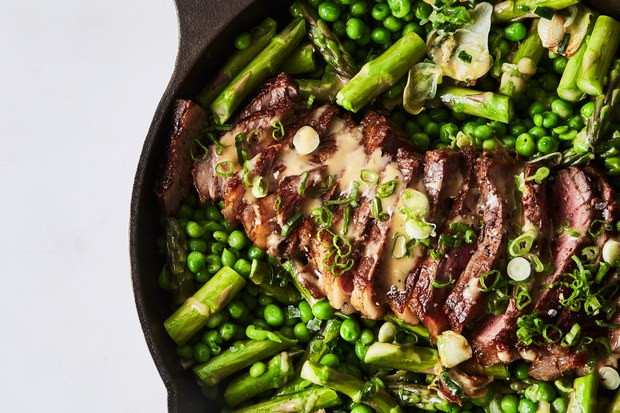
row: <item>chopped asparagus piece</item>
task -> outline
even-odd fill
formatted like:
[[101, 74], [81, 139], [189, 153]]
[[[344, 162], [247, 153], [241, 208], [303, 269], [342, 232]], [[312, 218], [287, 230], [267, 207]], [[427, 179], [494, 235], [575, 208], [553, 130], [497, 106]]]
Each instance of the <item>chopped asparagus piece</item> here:
[[292, 75], [314, 72], [318, 68], [314, 53], [314, 46], [309, 43], [305, 43], [296, 49], [289, 57], [282, 67], [282, 71]]
[[367, 350], [364, 362], [368, 364], [422, 373], [433, 373], [434, 366], [439, 360], [438, 351], [431, 348], [419, 347], [408, 344], [399, 345], [390, 343], [386, 343], [374, 342]]
[[355, 377], [340, 372], [333, 368], [310, 361], [306, 361], [303, 366], [301, 372], [301, 377], [318, 385], [326, 387], [342, 393], [351, 398], [354, 402], [366, 404], [374, 409], [379, 413], [397, 413], [401, 411], [399, 406], [383, 388], [378, 388], [371, 394], [364, 394], [365, 382]]
[[581, 0], [507, 0], [496, 4], [494, 7], [493, 16], [494, 22], [504, 22], [525, 17], [530, 17], [538, 7], [551, 8], [549, 9], [558, 10], [577, 4]]
[[174, 293], [174, 300], [176, 304], [181, 304], [191, 295], [193, 287], [193, 275], [186, 269], [185, 264], [188, 252], [188, 246], [185, 231], [176, 219], [170, 217], [166, 219], [165, 234], [165, 240], [168, 268], [172, 276], [170, 287]]
[[306, 32], [304, 19], [296, 18], [286, 28], [271, 40], [270, 44], [243, 69], [218, 96], [210, 106], [216, 122], [222, 124], [226, 122], [248, 95], [270, 76], [274, 74], [281, 65], [300, 43]]
[[318, 300], [314, 298], [308, 289], [301, 285], [300, 281], [297, 275], [298, 271], [301, 271], [299, 262], [290, 260], [283, 263], [282, 266], [290, 275], [295, 288], [299, 291], [301, 295], [311, 306], [315, 304]]
[[607, 410], [607, 413], [620, 413], [620, 390], [617, 390], [615, 395], [612, 401]]
[[243, 408], [234, 411], [234, 413], [268, 413], [277, 412], [300, 413], [309, 413], [339, 405], [341, 401], [337, 393], [331, 389], [320, 387], [315, 387], [304, 391], [274, 398], [257, 404]]
[[538, 64], [543, 55], [546, 50], [543, 46], [537, 30], [537, 26], [535, 23], [524, 41], [521, 42], [513, 59], [511, 65], [504, 65], [499, 92], [508, 96], [516, 96], [524, 92], [526, 86], [525, 82], [536, 73]]
[[269, 340], [250, 340], [241, 342], [234, 344], [228, 349], [205, 363], [197, 366], [193, 368], [195, 373], [203, 384], [210, 386], [214, 385], [233, 374], [257, 362], [284, 350], [297, 343], [297, 340], [290, 340], [278, 333], [273, 333], [279, 337], [280, 342]]
[[397, 398], [401, 405], [410, 406], [427, 411], [438, 411], [449, 412], [451, 407], [451, 403], [442, 398], [433, 390], [424, 385], [403, 383], [390, 383], [386, 385], [386, 390]]
[[249, 279], [264, 291], [265, 295], [270, 296], [279, 302], [285, 304], [293, 304], [298, 302], [301, 298], [300, 293], [291, 285], [287, 285], [283, 287], [279, 285], [270, 285], [270, 278], [271, 268], [266, 262], [253, 259]]
[[379, 95], [397, 83], [408, 71], [413, 65], [423, 58], [426, 52], [426, 46], [423, 40], [413, 31], [403, 36], [381, 55], [364, 65], [357, 75], [342, 89], [337, 94], [337, 103], [347, 110], [357, 112]]
[[352, 56], [345, 50], [337, 36], [329, 29], [328, 25], [325, 21], [321, 20], [313, 8], [304, 1], [296, 1], [291, 7], [292, 14], [297, 17], [304, 18], [308, 23], [308, 36], [315, 45], [327, 63], [333, 67], [338, 74], [348, 79], [352, 78], [357, 72], [357, 66]]
[[584, 54], [582, 62], [581, 73], [577, 81], [577, 85], [584, 93], [595, 96], [603, 94], [603, 88], [606, 75], [620, 43], [620, 23], [611, 17], [602, 15], [598, 17], [595, 24]]
[[252, 377], [249, 372], [238, 377], [231, 381], [224, 393], [224, 399], [229, 406], [236, 406], [266, 391], [279, 388], [288, 382], [294, 374], [294, 370], [288, 353], [283, 352], [273, 357], [269, 363], [267, 371], [258, 377]]
[[590, 35], [587, 35], [584, 39], [576, 54], [571, 57], [568, 61], [558, 86], [557, 91], [558, 95], [563, 99], [572, 102], [576, 102], [582, 99], [585, 95], [578, 86], [577, 82], [581, 72], [582, 63], [585, 52], [587, 48], [587, 45], [590, 39]]
[[417, 336], [425, 338], [428, 342], [430, 336], [428, 331], [426, 327], [422, 324], [414, 325], [408, 324], [399, 319], [393, 315], [387, 315], [385, 318], [386, 321], [389, 321], [401, 328], [405, 330], [409, 331], [417, 335]]
[[198, 102], [204, 107], [208, 107], [213, 101], [222, 91], [230, 81], [246, 67], [250, 61], [256, 57], [269, 43], [276, 33], [277, 23], [271, 18], [267, 18], [260, 24], [251, 31], [252, 40], [250, 44], [246, 49], [236, 51], [224, 65], [207, 87], [201, 93], [197, 98]]
[[164, 322], [164, 325], [171, 338], [179, 345], [183, 345], [201, 329], [205, 326], [210, 315], [222, 309], [245, 285], [245, 280], [239, 274], [229, 267], [223, 267], [191, 297], [187, 299], [183, 305]]
[[591, 373], [586, 376], [575, 378], [573, 386], [574, 390], [571, 394], [567, 411], [567, 413], [594, 413], [596, 410], [598, 379], [595, 373]]
[[498, 121], [504, 123], [510, 123], [514, 112], [511, 98], [507, 96], [490, 92], [484, 92], [460, 87], [448, 86], [441, 89], [439, 96], [442, 102], [455, 112], [468, 114]]
[[300, 94], [303, 98], [308, 99], [312, 96], [320, 101], [334, 103], [336, 100], [337, 93], [347, 84], [347, 80], [336, 73], [331, 71], [325, 73], [321, 80], [309, 79], [302, 79], [298, 80]]

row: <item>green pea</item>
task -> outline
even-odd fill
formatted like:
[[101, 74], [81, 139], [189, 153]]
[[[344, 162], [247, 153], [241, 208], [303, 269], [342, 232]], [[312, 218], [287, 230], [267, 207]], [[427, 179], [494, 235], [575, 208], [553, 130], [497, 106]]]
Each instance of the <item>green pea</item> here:
[[348, 37], [353, 40], [359, 40], [363, 37], [366, 27], [364, 23], [361, 19], [357, 18], [351, 18], [347, 21], [346, 28], [346, 32]]
[[284, 314], [281, 308], [274, 304], [268, 304], [265, 308], [263, 315], [266, 322], [270, 325], [276, 327], [281, 327], [284, 323]]
[[340, 37], [346, 35], [346, 23], [342, 20], [338, 20], [333, 23], [332, 27], [333, 33]]
[[513, 374], [518, 380], [525, 380], [530, 377], [529, 376], [528, 369], [529, 371], [529, 366], [526, 362], [522, 361], [518, 361], [512, 366]]
[[224, 221], [224, 217], [220, 211], [216, 206], [212, 205], [208, 205], [206, 208], [205, 212], [206, 214], [206, 218], [211, 221]]
[[412, 8], [411, 0], [389, 0], [387, 1], [393, 15], [394, 16], [400, 18], [404, 18], [411, 12]]
[[265, 253], [264, 251], [257, 247], [253, 245], [251, 246], [250, 246], [248, 250], [247, 257], [251, 260], [255, 259], [259, 260], [264, 258], [266, 254]]
[[563, 73], [566, 67], [568, 59], [562, 56], [559, 56], [554, 59], [552, 63], [553, 69], [556, 73], [561, 74]]
[[558, 138], [563, 141], [572, 141], [578, 134], [579, 133], [575, 130], [569, 130], [568, 132], [558, 135]]
[[336, 355], [334, 354], [326, 354], [320, 359], [320, 364], [335, 368], [339, 366], [340, 365], [340, 361]]
[[542, 127], [538, 126], [535, 126], [529, 130], [528, 133], [533, 136], [537, 138], [539, 138], [547, 135], [547, 130]]
[[492, 400], [494, 395], [494, 391], [493, 387], [489, 387], [487, 391], [483, 397], [474, 399], [471, 399], [472, 404], [476, 406], [483, 407], [488, 406], [491, 401]]
[[494, 136], [493, 135], [493, 130], [490, 126], [486, 125], [480, 125], [475, 128], [473, 132], [474, 137], [475, 137], [481, 140], [485, 140], [489, 139]]
[[526, 37], [527, 33], [527, 29], [524, 24], [519, 22], [514, 22], [516, 23], [512, 23], [505, 27], [504, 32], [504, 36], [509, 40], [515, 42], [521, 41]]
[[220, 335], [224, 341], [228, 341], [235, 337], [237, 333], [237, 326], [232, 323], [228, 322], [223, 324], [219, 327], [219, 331]]
[[186, 234], [190, 237], [194, 238], [198, 238], [202, 236], [206, 231], [206, 229], [201, 226], [201, 225], [194, 221], [188, 221], [185, 227]]
[[193, 215], [193, 208], [189, 205], [188, 205], [184, 203], [179, 206], [176, 215], [177, 218], [183, 218], [188, 219], [192, 217]]
[[260, 361], [255, 363], [250, 367], [250, 369], [249, 373], [251, 377], [256, 378], [261, 376], [266, 372], [267, 368], [266, 364]]
[[222, 262], [220, 256], [213, 254], [209, 254], [205, 259], [207, 266], [206, 268], [208, 273], [213, 274], [217, 273], [221, 268], [222, 266]]
[[358, 340], [361, 333], [361, 329], [358, 322], [354, 319], [347, 319], [342, 322], [340, 329], [340, 336], [346, 341], [350, 342], [354, 342]]
[[265, 295], [261, 295], [260, 297], [259, 295], [258, 301], [261, 306], [266, 306], [270, 304], [274, 303], [274, 302], [273, 298]]
[[370, 407], [366, 405], [359, 403], [357, 403], [352, 406], [350, 413], [374, 413], [374, 410]]
[[518, 408], [519, 400], [517, 396], [513, 394], [508, 394], [503, 396], [500, 402], [500, 406], [501, 408], [503, 413], [516, 413], [518, 412]]
[[426, 125], [427, 124], [432, 121], [432, 120], [429, 114], [427, 113], [422, 113], [418, 115], [415, 118], [416, 121], [421, 128], [424, 128]]
[[307, 328], [306, 323], [300, 322], [296, 324], [295, 325], [293, 330], [294, 336], [295, 338], [301, 342], [307, 342], [310, 340], [311, 336], [310, 332]]
[[206, 216], [205, 211], [201, 209], [196, 209], [198, 210], [195, 210], [192, 216], [192, 219], [197, 222], [206, 220]]
[[507, 131], [507, 129], [506, 125], [500, 122], [496, 121], [490, 121], [489, 126], [493, 129], [494, 133], [494, 136], [501, 138], [506, 135]]
[[235, 47], [240, 50], [244, 50], [248, 48], [250, 46], [252, 38], [251, 37], [250, 33], [245, 32], [247, 33], [242, 33], [235, 38], [234, 43]]
[[523, 133], [527, 132], [528, 128], [524, 125], [520, 123], [515, 124], [511, 125], [510, 132], [510, 134], [514, 136], [518, 136]]
[[462, 127], [462, 132], [466, 135], [471, 138], [474, 136], [474, 130], [481, 124], [479, 124], [475, 122], [468, 122]]
[[203, 253], [203, 254], [207, 252], [208, 246], [206, 242], [202, 239], [191, 239], [188, 244], [189, 246], [190, 251], [197, 251]]
[[187, 264], [188, 268], [192, 273], [196, 274], [204, 268], [205, 264], [205, 255], [198, 251], [193, 251], [188, 254], [187, 259]]
[[393, 16], [388, 16], [387, 18], [383, 20], [383, 25], [385, 28], [391, 32], [397, 32], [401, 30], [403, 26], [403, 24], [401, 20]]
[[549, 92], [554, 92], [557, 88], [559, 81], [558, 77], [554, 74], [549, 72], [547, 72], [540, 78], [542, 88], [546, 91]]
[[554, 400], [556, 396], [556, 393], [554, 387], [550, 383], [542, 382], [538, 384], [538, 399], [539, 401], [543, 401], [550, 402]]
[[519, 413], [535, 413], [537, 409], [537, 405], [533, 402], [527, 399], [524, 398], [519, 401], [518, 410]]
[[551, 106], [552, 112], [559, 116], [560, 118], [565, 119], [569, 118], [573, 112], [573, 108], [571, 104], [561, 99], [556, 99], [552, 101]]
[[213, 234], [213, 238], [217, 241], [226, 244], [228, 241], [228, 235], [226, 232], [222, 231], [215, 231]]
[[530, 105], [529, 112], [531, 118], [533, 119], [535, 114], [542, 114], [545, 110], [546, 109], [544, 104], [540, 102], [535, 102]]
[[354, 351], [359, 360], [364, 361], [365, 357], [368, 347], [361, 342], [359, 341], [355, 343]]
[[[224, 313], [215, 313], [210, 315], [207, 321], [207, 327], [211, 329], [218, 327], [225, 319], [226, 317]], [[202, 337], [206, 337], [206, 334], [205, 336]]]
[[504, 39], [501, 39], [498, 47], [502, 56], [506, 56], [510, 53], [511, 47], [509, 42]]
[[321, 300], [314, 304], [312, 308], [312, 312], [315, 317], [321, 320], [327, 320], [333, 317], [335, 310], [331, 306], [327, 300]]
[[326, 1], [319, 4], [318, 11], [319, 16], [324, 20], [330, 22], [337, 21], [341, 14], [341, 9], [335, 4], [328, 1]]
[[536, 143], [533, 137], [527, 133], [523, 133], [517, 138], [515, 146], [517, 153], [525, 157], [529, 157], [535, 153], [536, 147]]
[[590, 118], [594, 112], [594, 108], [595, 106], [593, 101], [591, 101], [586, 103], [581, 107], [580, 112], [582, 116], [586, 118]]
[[552, 412], [555, 413], [564, 413], [567, 411], [568, 405], [568, 401], [567, 399], [562, 397], [558, 397], [553, 401], [551, 406], [552, 408]]
[[233, 267], [236, 261], [236, 257], [235, 256], [230, 250], [225, 248], [222, 253], [221, 257], [221, 261], [223, 266]]
[[207, 282], [211, 277], [212, 274], [207, 271], [209, 270], [204, 269], [194, 274], [194, 278], [197, 283], [203, 284]]
[[281, 327], [280, 332], [283, 336], [290, 339], [294, 339], [294, 330], [292, 326], [284, 325], [286, 326]]
[[576, 115], [571, 117], [567, 120], [567, 121], [566, 125], [570, 128], [576, 130], [581, 130], [585, 125], [580, 115]]
[[440, 127], [439, 136], [440, 140], [444, 143], [449, 144], [453, 141], [459, 131], [459, 129], [457, 125], [453, 123], [446, 123]]
[[404, 128], [405, 131], [408, 136], [411, 136], [416, 133], [419, 133], [421, 130], [417, 123], [411, 119], [407, 119], [405, 123]]
[[516, 144], [516, 139], [512, 136], [508, 135], [504, 137], [503, 137], [501, 141], [503, 146], [509, 149], [513, 149], [514, 148]]
[[424, 30], [418, 23], [414, 22], [409, 22], [403, 27], [402, 32], [402, 36], [404, 36], [409, 33], [413, 32], [417, 34], [418, 36], [422, 37], [425, 35]]
[[374, 42], [378, 44], [386, 44], [390, 42], [391, 40], [391, 36], [390, 32], [386, 29], [384, 28], [378, 27], [373, 29], [371, 33], [371, 37], [373, 41]]
[[215, 221], [208, 221], [204, 224], [204, 227], [207, 231], [211, 232], [218, 231], [224, 231], [225, 227], [220, 223]]
[[558, 115], [552, 112], [547, 111], [542, 114], [543, 119], [542, 124], [542, 126], [548, 129], [549, 129], [553, 128], [557, 126], [559, 121], [558, 116]]
[[419, 152], [425, 152], [428, 148], [430, 144], [430, 140], [429, 136], [425, 133], [415, 133], [411, 138], [415, 146]]
[[492, 150], [496, 149], [499, 145], [498, 146], [498, 141], [495, 139], [487, 139], [482, 142], [482, 149], [485, 150]]
[[188, 344], [176, 348], [176, 355], [184, 359], [190, 359], [192, 358], [194, 354], [194, 350], [192, 346]]
[[414, 13], [415, 17], [419, 20], [424, 20], [428, 19], [431, 14], [433, 10], [432, 6], [422, 1], [417, 1], [415, 6], [414, 9]]
[[250, 274], [251, 270], [251, 263], [245, 259], [241, 258], [235, 262], [233, 269], [242, 276], [247, 278]]
[[382, 21], [386, 18], [391, 14], [391, 11], [388, 5], [384, 3], [379, 3], [375, 5], [374, 5], [371, 11], [371, 14], [374, 20]]
[[361, 332], [359, 340], [364, 344], [369, 344], [373, 342], [375, 337], [373, 331], [370, 329], [365, 329]]
[[539, 139], [537, 143], [537, 150], [543, 154], [547, 154], [552, 153], [557, 151], [559, 147], [559, 142], [554, 138], [550, 136], [544, 136]]
[[430, 137], [438, 137], [440, 129], [439, 123], [432, 121], [428, 123], [427, 124], [423, 130], [425, 134], [426, 134]]
[[246, 246], [247, 242], [247, 238], [243, 232], [238, 230], [233, 230], [228, 237], [228, 242], [229, 246], [237, 250], [241, 250], [242, 249]]
[[298, 304], [298, 308], [300, 313], [300, 319], [303, 323], [307, 323], [312, 320], [314, 316], [313, 315], [311, 306], [309, 305], [307, 301], [303, 300]]
[[247, 310], [247, 309], [243, 303], [239, 300], [233, 300], [228, 306], [228, 312], [230, 316], [234, 319], [238, 320], [244, 316]]
[[194, 347], [193, 355], [195, 360], [199, 363], [206, 363], [210, 358], [210, 350], [208, 346], [206, 344], [199, 342]]

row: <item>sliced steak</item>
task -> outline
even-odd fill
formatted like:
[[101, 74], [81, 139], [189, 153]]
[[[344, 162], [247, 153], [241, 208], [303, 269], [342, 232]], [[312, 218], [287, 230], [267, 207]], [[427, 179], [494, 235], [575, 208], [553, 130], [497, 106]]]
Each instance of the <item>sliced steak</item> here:
[[[503, 314], [488, 319], [481, 328], [475, 331], [471, 341], [475, 356], [479, 363], [485, 366], [490, 366], [500, 362], [509, 363], [517, 356], [515, 349], [516, 331], [516, 322], [526, 309], [517, 307], [516, 296], [518, 291], [515, 286], [506, 310]], [[531, 229], [535, 229], [538, 235], [529, 252], [538, 256], [542, 260], [546, 261], [547, 257], [540, 257], [541, 252], [546, 250], [552, 228], [551, 223], [546, 213], [548, 207], [546, 181], [537, 183], [533, 178], [538, 168], [536, 164], [527, 164], [523, 173], [524, 180], [521, 197], [521, 208], [523, 220], [521, 224], [523, 233]], [[537, 276], [533, 272], [525, 288], [531, 289], [536, 283]]]
[[464, 326], [475, 319], [483, 306], [484, 298], [480, 289], [480, 276], [494, 269], [505, 250], [510, 213], [514, 204], [513, 200], [515, 165], [514, 160], [501, 151], [485, 152], [477, 161], [477, 179], [481, 194], [480, 199], [480, 205], [484, 226], [481, 233], [476, 251], [458, 280], [457, 284], [448, 297], [444, 306], [444, 310], [449, 319], [452, 330], [460, 333]]
[[533, 303], [534, 309], [539, 311], [541, 317], [546, 323], [555, 317], [560, 309], [560, 299], [566, 292], [565, 287], [559, 286], [552, 288], [546, 288], [561, 279], [563, 274], [568, 271], [573, 264], [572, 256], [580, 252], [582, 247], [588, 242], [588, 230], [595, 216], [595, 212], [593, 203], [594, 197], [593, 187], [586, 173], [581, 169], [573, 167], [559, 171], [552, 189], [551, 204], [554, 208], [551, 212], [556, 227], [568, 226], [571, 230], [555, 236], [552, 243], [552, 273], [545, 277], [541, 288], [533, 293]]
[[207, 124], [207, 116], [200, 106], [189, 100], [176, 100], [173, 109], [173, 126], [170, 141], [168, 145], [167, 158], [159, 181], [156, 187], [156, 192], [165, 213], [170, 216], [176, 211], [182, 199], [186, 197], [192, 184], [192, 176], [191, 172], [193, 163], [191, 149], [194, 140], [200, 139], [203, 131]]
[[[447, 283], [451, 277], [455, 281], [466, 267], [476, 247], [475, 242], [448, 249], [438, 256], [428, 253], [420, 267], [419, 275], [408, 299], [409, 307], [413, 309], [418, 317], [427, 328], [432, 337], [436, 337], [449, 326], [449, 321], [443, 309], [443, 305], [451, 290], [449, 285], [442, 288], [433, 287], [433, 281], [443, 284]], [[475, 153], [470, 148], [466, 148], [460, 153], [458, 172], [454, 174], [454, 179], [460, 183], [460, 191], [449, 212], [441, 231], [447, 232], [451, 224], [462, 222], [475, 226], [478, 219], [478, 214], [476, 206], [479, 197], [475, 173]], [[425, 182], [435, 182], [432, 178], [428, 177]]]
[[585, 352], [576, 353], [574, 349], [558, 346], [553, 346], [535, 361], [530, 367], [528, 372], [531, 377], [537, 380], [548, 381], [552, 381], [561, 377], [571, 370], [585, 366], [589, 359], [589, 354]]

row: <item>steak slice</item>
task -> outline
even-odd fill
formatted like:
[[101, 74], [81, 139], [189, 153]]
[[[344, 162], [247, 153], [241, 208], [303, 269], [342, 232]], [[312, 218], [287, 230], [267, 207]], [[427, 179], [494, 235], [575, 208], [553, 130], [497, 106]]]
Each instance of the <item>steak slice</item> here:
[[480, 199], [480, 206], [483, 211], [482, 216], [484, 224], [479, 240], [477, 248], [466, 268], [460, 276], [455, 287], [447, 298], [444, 308], [453, 330], [460, 333], [465, 325], [475, 319], [483, 306], [484, 298], [480, 289], [480, 276], [494, 269], [505, 250], [506, 238], [513, 201], [515, 164], [513, 159], [500, 150], [492, 152], [484, 152], [477, 162], [477, 179], [481, 194]]
[[[451, 286], [437, 288], [433, 286], [433, 281], [444, 283], [448, 282], [449, 278], [457, 279], [467, 265], [476, 247], [475, 242], [448, 249], [438, 256], [428, 253], [421, 265], [417, 281], [411, 290], [408, 300], [409, 307], [414, 310], [418, 317], [427, 328], [432, 337], [435, 337], [448, 327], [449, 321], [443, 310], [443, 305], [450, 292]], [[464, 148], [459, 155], [459, 165], [458, 172], [454, 174], [454, 180], [460, 183], [460, 191], [449, 212], [446, 220], [442, 228], [442, 232], [447, 232], [451, 224], [461, 222], [475, 226], [478, 216], [476, 205], [478, 201], [478, 191], [475, 174], [475, 152], [469, 148]], [[436, 182], [430, 178], [427, 178], [425, 182]]]
[[576, 353], [573, 349], [558, 346], [554, 346], [543, 356], [538, 358], [531, 366], [528, 372], [531, 377], [538, 380], [547, 381], [552, 381], [561, 377], [567, 372], [576, 368], [583, 367], [589, 360], [589, 355], [585, 352]]
[[173, 126], [170, 141], [168, 145], [167, 158], [160, 179], [157, 184], [155, 191], [165, 213], [170, 216], [175, 213], [182, 199], [186, 197], [192, 184], [192, 176], [191, 172], [193, 163], [191, 149], [194, 140], [199, 139], [207, 123], [207, 115], [199, 105], [189, 100], [175, 100], [173, 111]]
[[[515, 345], [516, 322], [525, 309], [518, 309], [516, 299], [518, 290], [514, 287], [509, 303], [505, 312], [498, 316], [492, 317], [479, 329], [475, 332], [471, 341], [477, 361], [484, 366], [489, 366], [499, 363], [510, 363], [516, 356]], [[548, 208], [546, 181], [538, 183], [532, 179], [539, 167], [534, 164], [527, 164], [523, 174], [524, 179], [521, 196], [522, 218], [522, 233], [534, 228], [538, 235], [529, 252], [538, 256], [545, 250], [551, 231], [551, 224], [545, 212]], [[533, 272], [525, 288], [531, 289], [535, 282], [536, 276]]]
[[[567, 290], [562, 286], [551, 288], [546, 287], [560, 280], [563, 274], [569, 270], [573, 263], [572, 256], [578, 253], [588, 240], [588, 230], [595, 216], [595, 212], [593, 203], [594, 197], [593, 187], [586, 173], [577, 167], [570, 168], [559, 171], [552, 189], [551, 203], [554, 207], [552, 213], [554, 222], [557, 228], [563, 225], [570, 227], [571, 231], [566, 231], [562, 234], [555, 237], [552, 242], [552, 273], [545, 277], [541, 288], [533, 294], [533, 308], [539, 311], [541, 318], [547, 323], [555, 317], [560, 309], [560, 298]], [[574, 236], [574, 231], [578, 232], [578, 236]]]

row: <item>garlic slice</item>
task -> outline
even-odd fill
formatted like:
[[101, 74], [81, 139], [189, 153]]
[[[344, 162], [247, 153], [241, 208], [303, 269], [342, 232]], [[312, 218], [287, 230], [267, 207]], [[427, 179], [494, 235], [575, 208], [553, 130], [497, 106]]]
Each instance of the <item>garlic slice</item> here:
[[293, 139], [293, 144], [297, 152], [301, 155], [305, 155], [309, 154], [313, 152], [318, 148], [320, 141], [319, 136], [315, 129], [310, 126], [303, 126], [298, 130]]

